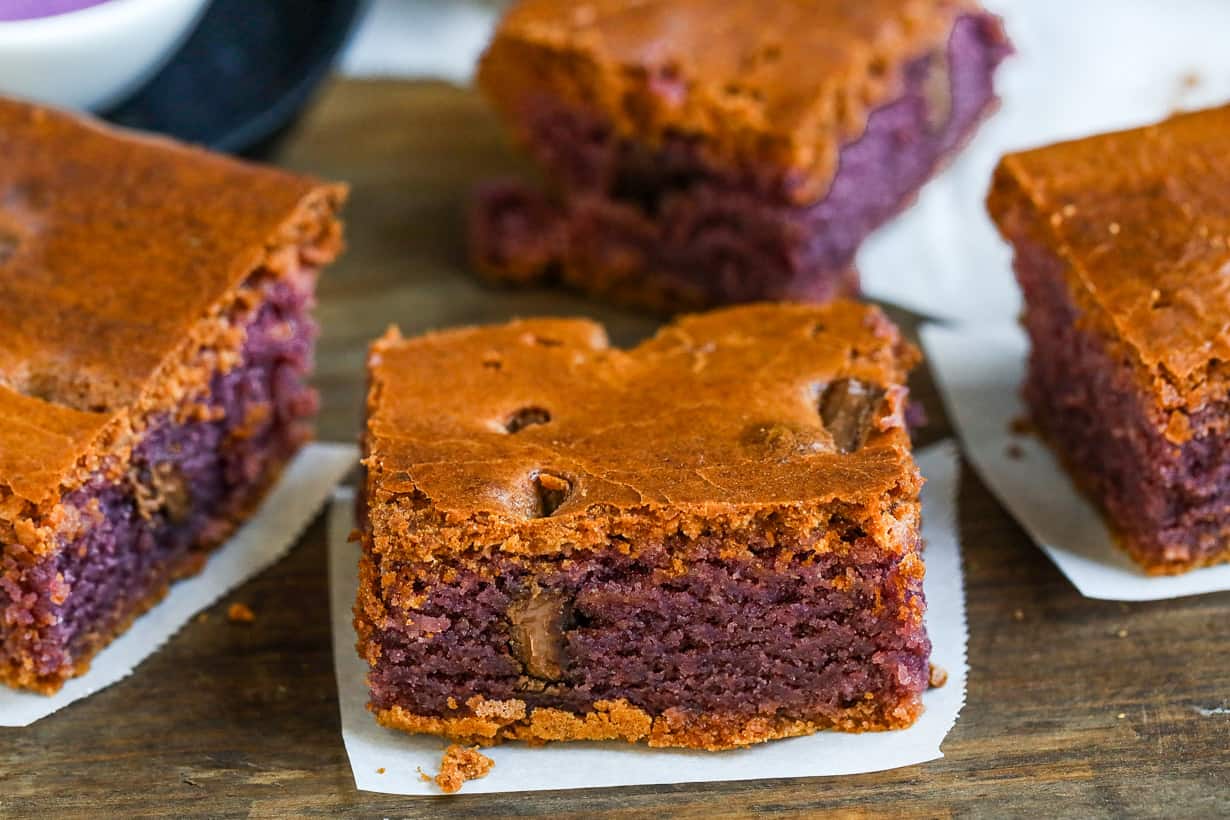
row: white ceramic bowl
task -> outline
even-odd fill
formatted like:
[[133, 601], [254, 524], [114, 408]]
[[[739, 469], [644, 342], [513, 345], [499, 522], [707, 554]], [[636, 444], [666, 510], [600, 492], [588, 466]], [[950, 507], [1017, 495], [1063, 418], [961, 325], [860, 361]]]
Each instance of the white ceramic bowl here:
[[101, 110], [123, 99], [157, 71], [187, 36], [210, 0], [110, 0], [99, 5], [49, 17], [15, 21], [0, 21], [0, 93], [76, 109]]

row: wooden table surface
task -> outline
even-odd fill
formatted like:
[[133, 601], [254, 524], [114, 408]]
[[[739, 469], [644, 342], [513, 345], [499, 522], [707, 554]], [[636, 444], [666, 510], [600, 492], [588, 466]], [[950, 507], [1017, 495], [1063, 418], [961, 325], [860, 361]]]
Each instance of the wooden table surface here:
[[[968, 701], [937, 762], [864, 776], [438, 798], [406, 798], [356, 792], [341, 739], [330, 639], [324, 520], [317, 521], [289, 557], [212, 607], [204, 621], [194, 621], [127, 679], [26, 729], [0, 730], [0, 816], [258, 815], [471, 816], [619, 814], [693, 817], [839, 810], [910, 815], [1228, 816], [1230, 802], [1230, 594], [1134, 605], [1086, 600], [1060, 575], [966, 467], [960, 499], [970, 632]], [[284, 165], [351, 182], [348, 253], [321, 284], [319, 382], [325, 397], [320, 438], [353, 441], [359, 428], [365, 345], [393, 321], [407, 332], [533, 314], [588, 314], [608, 323], [616, 342], [631, 343], [653, 330], [654, 322], [556, 292], [486, 290], [466, 274], [460, 218], [469, 185], [489, 174], [523, 170], [474, 94], [432, 83], [336, 81], [278, 157]], [[912, 386], [930, 414], [919, 443], [936, 441], [952, 433], [927, 372], [919, 372]], [[251, 626], [228, 623], [225, 608], [239, 600], [258, 614]], [[893, 313], [907, 327], [913, 318]]]

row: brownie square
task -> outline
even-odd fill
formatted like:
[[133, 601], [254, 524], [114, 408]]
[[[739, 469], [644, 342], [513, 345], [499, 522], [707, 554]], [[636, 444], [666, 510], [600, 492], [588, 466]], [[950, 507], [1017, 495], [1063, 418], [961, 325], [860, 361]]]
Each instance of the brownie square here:
[[359, 507], [363, 548], [355, 619], [360, 654], [370, 665], [371, 708], [384, 726], [471, 742], [613, 740], [716, 750], [827, 729], [859, 731], [906, 727], [920, 715], [931, 647], [924, 628], [918, 475], [903, 418], [906, 375], [918, 354], [875, 307], [840, 301], [827, 306], [755, 305], [683, 318], [631, 351], [611, 348], [601, 327], [587, 320], [543, 319], [445, 331], [406, 341], [394, 329], [371, 347], [364, 486]]
[[1084, 490], [1098, 503], [1125, 549], [1149, 573], [1169, 574], [1230, 560], [1230, 245], [1230, 111], [1228, 107], [1176, 116], [1157, 125], [1064, 143], [1004, 157], [996, 172], [987, 204], [1004, 237], [1015, 246], [1015, 270], [1025, 298], [1024, 324], [1032, 343], [1024, 394], [1034, 420]]
[[310, 432], [317, 398], [307, 383], [316, 331], [310, 315], [317, 273], [340, 249], [340, 227], [334, 216], [344, 189], [152, 138], [138, 136], [57, 111], [0, 99], [0, 354], [0, 682], [49, 694], [86, 669], [95, 654], [163, 595], [172, 580], [196, 572], [216, 545], [258, 505], [264, 492]]
[[604, 0], [577, 5], [556, 0], [521, 0], [508, 12], [481, 61], [477, 82], [546, 174], [548, 194], [518, 183], [496, 183], [480, 192], [472, 217], [472, 251], [478, 268], [496, 279], [523, 282], [552, 277], [604, 297], [665, 311], [761, 299], [822, 300], [858, 291], [854, 255], [866, 236], [909, 204], [922, 184], [965, 142], [994, 105], [993, 71], [1010, 50], [998, 20], [967, 0], [825, 0], [771, 3], [727, 0]]

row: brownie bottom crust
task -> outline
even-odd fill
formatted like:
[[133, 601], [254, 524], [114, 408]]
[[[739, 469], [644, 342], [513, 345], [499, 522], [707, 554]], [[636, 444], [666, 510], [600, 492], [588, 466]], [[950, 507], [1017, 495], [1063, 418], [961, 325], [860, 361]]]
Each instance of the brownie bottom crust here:
[[652, 747], [724, 751], [773, 740], [802, 736], [825, 730], [851, 732], [878, 731], [909, 728], [924, 711], [918, 698], [904, 700], [887, 711], [881, 703], [863, 703], [843, 708], [833, 715], [817, 715], [812, 719], [673, 712], [655, 716], [625, 700], [595, 702], [589, 711], [579, 713], [550, 707], [531, 707], [522, 700], [489, 701], [475, 695], [458, 710], [458, 716], [416, 715], [399, 706], [373, 710], [380, 725], [411, 733], [438, 735], [469, 744], [490, 745], [513, 739], [533, 745], [564, 741], [608, 741], [643, 742]]
[[902, 96], [871, 113], [863, 136], [843, 148], [836, 177], [824, 199], [805, 205], [791, 203], [780, 168], [713, 168], [693, 141], [679, 138], [654, 151], [617, 138], [602, 115], [541, 97], [526, 102], [519, 129], [530, 149], [562, 194], [557, 200], [519, 183], [494, 183], [478, 193], [471, 219], [471, 248], [476, 266], [491, 279], [519, 284], [549, 277], [616, 301], [670, 311], [758, 300], [823, 301], [859, 292], [854, 255], [868, 234], [904, 208], [945, 159], [959, 149], [994, 104], [993, 73], [1009, 49], [995, 18], [972, 15], [957, 20], [946, 54], [922, 57], [906, 68]]
[[1230, 560], [1230, 403], [1222, 399], [1186, 414], [1191, 436], [1180, 445], [1167, 436], [1172, 414], [1147, 396], [1128, 354], [1085, 321], [1066, 284], [1066, 264], [1050, 250], [1022, 233], [1012, 239], [1016, 249], [1015, 269], [1027, 302], [1024, 322], [1031, 344], [1024, 395], [1033, 421], [1084, 493], [1100, 508], [1120, 544], [1148, 574], [1176, 574]]
[[73, 534], [62, 536], [59, 551], [37, 559], [17, 545], [8, 546], [0, 560], [0, 615], [7, 626], [0, 637], [0, 682], [49, 694], [59, 689], [67, 679], [86, 672], [95, 654], [128, 628], [134, 619], [160, 601], [173, 581], [199, 572], [211, 551], [256, 509], [290, 457], [310, 435], [310, 419], [317, 407], [316, 395], [306, 383], [315, 331], [309, 314], [314, 275], [274, 279], [260, 286], [260, 304], [245, 323], [240, 362], [234, 368], [214, 373], [206, 394], [192, 397], [175, 410], [152, 419], [133, 449], [126, 475], [120, 480], [98, 473], [60, 501], [63, 508], [80, 522]]
[[921, 713], [920, 694], [927, 687], [930, 644], [923, 625], [922, 563], [914, 550], [888, 551], [851, 525], [836, 551], [815, 553], [804, 542], [783, 533], [762, 535], [745, 558], [723, 556], [725, 539], [715, 537], [686, 544], [613, 545], [611, 549], [532, 563], [504, 558], [432, 565], [404, 564], [364, 554], [356, 619], [360, 653], [370, 662], [371, 709], [383, 724], [408, 731], [440, 734], [462, 742], [618, 740], [717, 750], [827, 729], [865, 731], [903, 728]]

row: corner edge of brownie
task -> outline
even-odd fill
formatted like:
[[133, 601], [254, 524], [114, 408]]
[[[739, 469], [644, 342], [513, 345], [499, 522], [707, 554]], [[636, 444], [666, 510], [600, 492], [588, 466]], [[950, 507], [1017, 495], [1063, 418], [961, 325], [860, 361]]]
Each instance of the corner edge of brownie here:
[[0, 682], [49, 694], [87, 668], [92, 657], [164, 594], [170, 583], [199, 569], [214, 546], [251, 512], [286, 462], [309, 436], [318, 398], [307, 382], [317, 330], [311, 317], [316, 275], [340, 251], [340, 224], [336, 219], [346, 188], [233, 160], [158, 138], [133, 134], [64, 112], [0, 98], [0, 285]]
[[1230, 358], [1230, 296], [1224, 272], [1230, 264], [1230, 135], [1230, 106], [1176, 115], [1155, 125], [1098, 135], [1008, 155], [1001, 160], [988, 195], [988, 209], [1005, 239], [1015, 247], [1015, 272], [1025, 297], [1024, 324], [1032, 342], [1024, 393], [1032, 415], [1084, 491], [1094, 496], [1126, 550], [1149, 573], [1174, 573], [1230, 559], [1230, 522], [1225, 516], [1228, 463], [1216, 455], [1224, 448], [1226, 412], [1230, 405], [1230, 375], [1220, 363]]
[[878, 310], [840, 301], [829, 308], [760, 305], [684, 318], [633, 350], [609, 349], [599, 327], [588, 321], [531, 321], [403, 339], [391, 334], [372, 347], [361, 515], [364, 550], [355, 619], [378, 720], [390, 726], [478, 742], [615, 739], [708, 749], [727, 748], [829, 728], [858, 731], [908, 726], [919, 714], [930, 645], [923, 627], [917, 472], [903, 425], [904, 376], [917, 354]]

